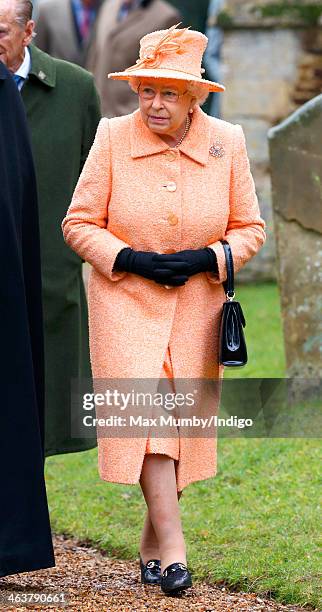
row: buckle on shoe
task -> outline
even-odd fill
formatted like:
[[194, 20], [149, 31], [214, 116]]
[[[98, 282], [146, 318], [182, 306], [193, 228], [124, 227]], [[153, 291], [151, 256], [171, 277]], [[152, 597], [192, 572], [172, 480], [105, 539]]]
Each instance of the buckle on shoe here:
[[[184, 564], [179, 562], [175, 565], [177, 565], [177, 567], [172, 567], [171, 570], [173, 572], [177, 571], [179, 569], [186, 571], [187, 571], [187, 566]], [[163, 575], [165, 578], [168, 574], [168, 570], [166, 568], [163, 573]]]

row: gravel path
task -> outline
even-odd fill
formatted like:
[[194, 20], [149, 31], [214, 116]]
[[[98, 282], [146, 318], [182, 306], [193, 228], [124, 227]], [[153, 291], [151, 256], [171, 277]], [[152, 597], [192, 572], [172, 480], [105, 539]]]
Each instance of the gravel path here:
[[[35, 593], [56, 595], [64, 592], [66, 604], [64, 608], [71, 612], [89, 611], [94, 612], [139, 612], [143, 611], [156, 612], [174, 610], [178, 612], [194, 611], [199, 612], [295, 612], [312, 609], [291, 605], [282, 605], [272, 601], [258, 597], [254, 594], [235, 593], [204, 583], [194, 583], [193, 587], [178, 597], [170, 597], [163, 594], [158, 586], [141, 585], [139, 575], [139, 561], [116, 561], [108, 558], [95, 549], [83, 546], [76, 540], [68, 539], [61, 536], [54, 536], [56, 568], [0, 578], [0, 609], [9, 612], [26, 610], [26, 606], [32, 610], [63, 610], [64, 606], [57, 604], [35, 604]], [[19, 603], [14, 606], [1, 603], [12, 591], [29, 597], [34, 602], [22, 607]]]

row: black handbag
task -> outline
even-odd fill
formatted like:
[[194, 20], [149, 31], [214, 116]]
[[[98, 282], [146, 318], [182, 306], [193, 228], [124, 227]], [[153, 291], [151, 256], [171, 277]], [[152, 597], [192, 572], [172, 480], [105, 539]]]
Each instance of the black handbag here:
[[226, 301], [223, 305], [219, 337], [219, 363], [225, 366], [232, 367], [241, 367], [247, 364], [247, 351], [243, 328], [246, 324], [243, 312], [240, 303], [234, 300], [235, 295], [234, 288], [234, 270], [232, 252], [229, 244], [226, 240], [221, 240], [225, 253], [227, 269], [227, 281], [223, 283], [226, 295]]

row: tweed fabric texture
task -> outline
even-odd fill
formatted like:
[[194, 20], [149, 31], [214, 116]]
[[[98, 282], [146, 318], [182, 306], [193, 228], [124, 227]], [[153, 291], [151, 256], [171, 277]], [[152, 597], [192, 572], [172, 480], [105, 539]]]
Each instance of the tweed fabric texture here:
[[[153, 454], [158, 453], [165, 454], [177, 461], [179, 460], [179, 453], [180, 439], [178, 431], [176, 427], [177, 433], [173, 431], [171, 436], [167, 428], [161, 438], [153, 435], [154, 429], [148, 432], [146, 448], [145, 454]], [[175, 386], [173, 380], [174, 376], [171, 359], [170, 350], [168, 346], [165, 356], [160, 375], [160, 386], [157, 388], [164, 393], [171, 393], [175, 392]], [[158, 415], [153, 413], [152, 418]]]
[[[225, 295], [222, 283], [226, 280], [225, 254], [220, 239], [226, 239], [231, 247], [236, 272], [254, 256], [265, 242], [265, 222], [261, 217], [250, 167], [242, 127], [206, 115], [200, 108], [195, 107], [189, 133], [177, 150], [170, 150], [168, 145], [145, 126], [139, 110], [127, 116], [101, 120], [94, 143], [77, 184], [72, 201], [62, 225], [65, 240], [77, 254], [92, 265], [88, 287], [90, 347], [93, 378], [148, 378], [158, 381], [168, 346], [170, 348], [174, 379], [222, 379], [224, 367], [218, 364], [218, 342], [220, 318]], [[112, 270], [118, 251], [129, 246], [135, 249], [165, 253], [208, 246], [216, 253], [219, 270], [217, 274], [208, 272], [192, 276], [184, 286], [168, 289], [137, 275]], [[106, 481], [133, 484], [138, 483], [146, 450], [147, 436], [123, 439], [99, 439], [99, 475]], [[180, 455], [177, 468], [177, 484], [179, 491], [192, 482], [214, 476], [216, 472], [216, 438], [187, 438], [180, 439]], [[216, 158], [209, 153], [210, 148], [219, 138], [225, 154]], [[220, 388], [213, 400], [214, 409], [219, 405], [220, 393]]]

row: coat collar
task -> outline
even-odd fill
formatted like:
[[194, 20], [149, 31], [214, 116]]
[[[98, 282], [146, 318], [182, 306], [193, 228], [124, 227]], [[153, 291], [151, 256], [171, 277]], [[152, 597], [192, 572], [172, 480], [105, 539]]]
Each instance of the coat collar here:
[[36, 78], [42, 83], [52, 88], [56, 86], [56, 67], [55, 60], [47, 54], [39, 49], [35, 45], [31, 45], [28, 47], [31, 55], [31, 69], [29, 74], [34, 76]]
[[[210, 122], [207, 114], [203, 112], [199, 106], [196, 106], [192, 118], [190, 129], [186, 137], [178, 148], [183, 153], [195, 161], [203, 165], [207, 164], [209, 158], [210, 138]], [[162, 152], [170, 148], [167, 144], [147, 127], [142, 120], [140, 109], [131, 114], [131, 157], [136, 158], [151, 155]]]

